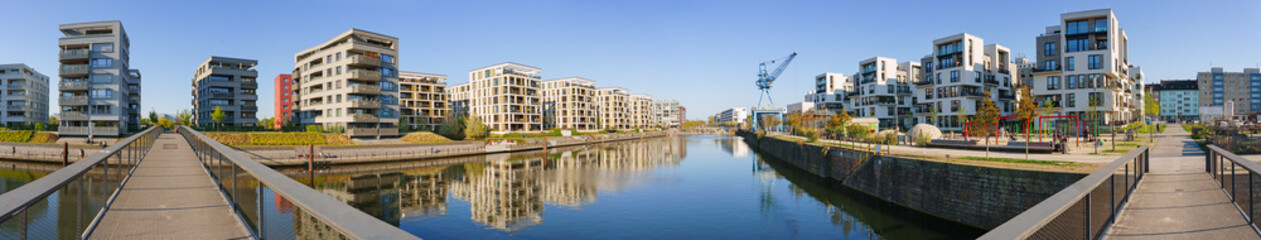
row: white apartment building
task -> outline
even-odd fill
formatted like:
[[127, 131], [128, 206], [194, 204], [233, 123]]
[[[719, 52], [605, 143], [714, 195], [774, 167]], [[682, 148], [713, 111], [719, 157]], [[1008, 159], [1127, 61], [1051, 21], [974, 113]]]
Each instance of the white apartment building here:
[[1107, 124], [1118, 125], [1137, 120], [1142, 107], [1135, 98], [1141, 90], [1132, 75], [1128, 54], [1128, 38], [1111, 9], [1101, 9], [1060, 14], [1059, 25], [1047, 27], [1045, 33], [1037, 37], [1037, 67], [1034, 71], [1034, 81], [1031, 88], [1039, 105], [1049, 104], [1057, 110], [1057, 115], [1068, 115], [1079, 116], [1085, 121], [1092, 121], [1097, 118]]
[[0, 64], [0, 79], [6, 87], [5, 93], [0, 99], [4, 101], [3, 108], [5, 113], [0, 119], [5, 125], [18, 124], [33, 124], [38, 123], [49, 124], [49, 101], [48, 90], [49, 78], [45, 75], [36, 71], [25, 64]]
[[727, 123], [744, 124], [746, 120], [749, 116], [750, 112], [747, 108], [739, 107], [728, 109], [717, 114], [713, 117], [713, 121], [720, 123]]
[[[996, 44], [985, 44], [984, 40], [971, 34], [963, 33], [934, 40], [932, 54], [922, 59], [923, 69], [915, 94], [917, 101], [916, 105], [917, 121], [936, 125], [943, 129], [960, 130], [966, 122], [960, 120], [958, 116], [975, 116], [983, 105], [986, 91], [990, 93], [989, 98], [1000, 111], [1000, 115], [1010, 115], [1014, 112], [1015, 90], [1015, 81], [1010, 73], [1017, 72], [1009, 48]], [[934, 119], [932, 111], [937, 111]]]
[[683, 120], [682, 119], [680, 107], [678, 101], [674, 100], [654, 100], [652, 103], [652, 117], [654, 120], [654, 125], [659, 125], [666, 128], [675, 127], [679, 127]]
[[786, 106], [787, 110], [787, 113], [792, 114], [790, 113], [804, 114], [814, 109], [814, 103], [810, 102], [804, 102], [800, 102], [792, 103]]
[[542, 95], [540, 91], [540, 77], [541, 69], [511, 62], [507, 62], [490, 66], [476, 69], [469, 72], [469, 82], [461, 85], [455, 90], [461, 92], [452, 96], [453, 101], [460, 102], [455, 104], [460, 109], [459, 113], [477, 117], [493, 131], [498, 133], [511, 132], [534, 131], [542, 131]]
[[445, 81], [447, 77], [446, 75], [414, 72], [400, 72], [399, 77], [400, 124], [404, 124], [410, 129], [426, 129], [433, 131], [444, 122], [449, 114], [450, 108], [448, 101], [447, 85]]
[[909, 73], [920, 71], [919, 63], [913, 62], [898, 63], [896, 59], [876, 56], [859, 62], [859, 73], [855, 75], [855, 91], [849, 93], [849, 100], [850, 111], [854, 117], [872, 117], [880, 120], [880, 128], [889, 128], [900, 127], [905, 130], [914, 125], [911, 115], [912, 95]]
[[631, 120], [631, 128], [636, 128], [640, 129], [647, 128], [652, 128], [656, 127], [653, 123], [651, 108], [652, 97], [650, 95], [642, 94], [631, 94], [628, 99], [630, 101], [629, 106], [629, 112]]
[[849, 100], [849, 94], [854, 91], [854, 84], [851, 80], [851, 77], [846, 75], [837, 73], [826, 72], [815, 76], [815, 89], [807, 93], [803, 102], [811, 102], [814, 109], [830, 114], [836, 114], [849, 110], [845, 107]]
[[543, 104], [543, 129], [567, 129], [581, 131], [589, 131], [598, 130], [597, 115], [598, 109], [596, 97], [595, 81], [578, 77], [560, 78], [542, 82]]
[[398, 38], [357, 29], [350, 29], [323, 43], [295, 54], [295, 66], [292, 76], [295, 85], [293, 97], [297, 111], [297, 123], [304, 125], [319, 125], [327, 129], [341, 127], [350, 137], [393, 136], [399, 133], [395, 124], [399, 122], [398, 61]]
[[130, 48], [129, 39], [120, 21], [102, 21], [59, 25], [59, 29], [63, 35], [59, 40], [59, 61], [61, 65], [59, 72], [61, 79], [59, 84], [61, 113], [60, 126], [58, 132], [60, 136], [120, 136], [125, 132], [139, 130], [140, 88], [140, 71], [130, 68]]
[[622, 129], [620, 130], [632, 129], [632, 121], [629, 91], [623, 88], [615, 87], [609, 87], [596, 89], [596, 98], [599, 127], [602, 129], [611, 130]]

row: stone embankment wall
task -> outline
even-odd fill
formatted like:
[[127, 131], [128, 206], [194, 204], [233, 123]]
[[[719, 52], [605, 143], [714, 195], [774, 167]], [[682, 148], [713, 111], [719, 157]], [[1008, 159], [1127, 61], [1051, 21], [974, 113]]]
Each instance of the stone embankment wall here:
[[740, 132], [746, 142], [759, 152], [821, 177], [838, 181], [844, 186], [903, 207], [960, 223], [985, 229], [992, 229], [1082, 178], [1085, 174], [1050, 172], [974, 166], [907, 158], [883, 156], [857, 150], [832, 148], [766, 137], [759, 138], [755, 135], [747, 132]]

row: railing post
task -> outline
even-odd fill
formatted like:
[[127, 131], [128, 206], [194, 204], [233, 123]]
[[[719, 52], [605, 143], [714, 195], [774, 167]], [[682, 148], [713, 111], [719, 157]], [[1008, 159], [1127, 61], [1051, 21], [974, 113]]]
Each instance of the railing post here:
[[28, 237], [28, 233], [27, 229], [29, 224], [28, 219], [28, 217], [29, 207], [23, 209], [21, 218], [19, 222], [20, 226], [19, 227], [19, 239], [26, 240]]
[[1088, 193], [1084, 198], [1085, 202], [1084, 207], [1085, 205], [1085, 238], [1082, 239], [1092, 239], [1091, 232], [1091, 219], [1092, 221], [1091, 212], [1091, 205], [1090, 203], [1092, 195]]

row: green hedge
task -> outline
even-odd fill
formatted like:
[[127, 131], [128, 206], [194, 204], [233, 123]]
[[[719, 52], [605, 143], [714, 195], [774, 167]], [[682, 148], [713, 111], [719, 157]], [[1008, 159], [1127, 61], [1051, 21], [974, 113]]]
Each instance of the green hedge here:
[[250, 145], [267, 146], [278, 146], [301, 145], [306, 145], [311, 144], [322, 145], [326, 143], [323, 135], [319, 133], [311, 133], [304, 132], [300, 133], [249, 133]]
[[29, 130], [22, 130], [18, 131], [0, 131], [0, 142], [28, 142], [34, 132]]

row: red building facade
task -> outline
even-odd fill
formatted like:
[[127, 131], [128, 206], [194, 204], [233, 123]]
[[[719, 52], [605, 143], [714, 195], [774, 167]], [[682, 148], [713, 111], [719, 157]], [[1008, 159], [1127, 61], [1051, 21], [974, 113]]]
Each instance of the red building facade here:
[[283, 123], [286, 119], [291, 120], [295, 103], [291, 100], [293, 92], [293, 81], [290, 74], [279, 74], [274, 80], [274, 120], [274, 127], [278, 129], [282, 127]]

